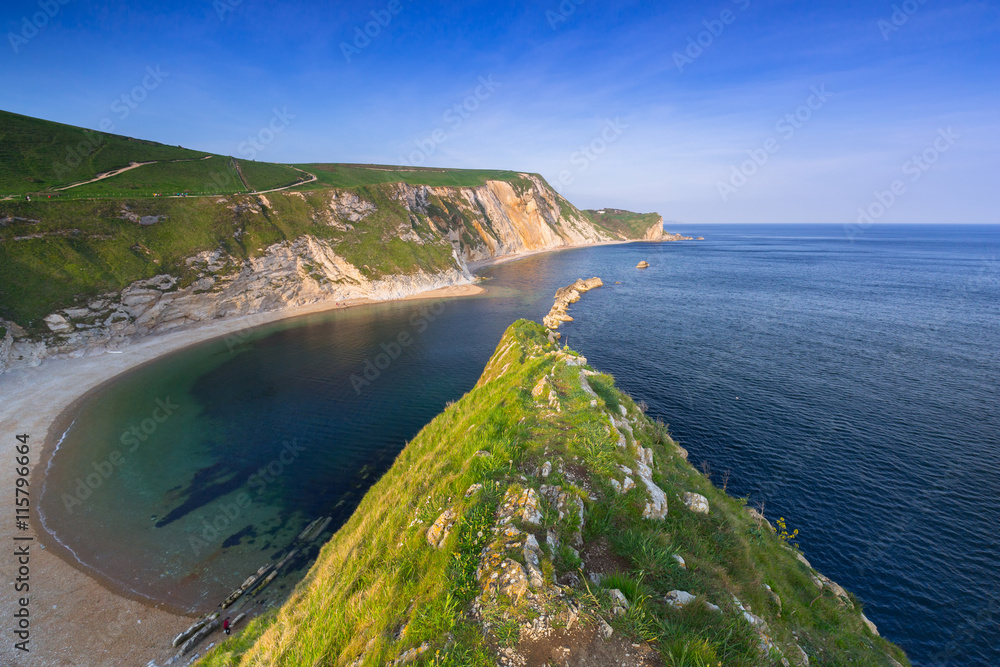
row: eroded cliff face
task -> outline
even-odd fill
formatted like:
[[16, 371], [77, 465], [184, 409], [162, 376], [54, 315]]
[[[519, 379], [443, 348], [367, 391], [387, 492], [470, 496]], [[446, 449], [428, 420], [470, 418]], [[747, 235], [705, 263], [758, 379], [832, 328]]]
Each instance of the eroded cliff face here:
[[644, 237], [644, 240], [655, 241], [663, 240], [665, 234], [663, 224], [663, 218], [661, 217], [658, 222], [649, 228]]
[[447, 202], [449, 215], [445, 235], [455, 247], [461, 262], [476, 262], [509, 255], [568, 246], [586, 245], [624, 239], [594, 225], [537, 177], [525, 174], [523, 183], [515, 184], [492, 180], [477, 188], [456, 188], [398, 185], [398, 198], [412, 214], [434, 216], [435, 201]]
[[[82, 355], [121, 348], [137, 338], [189, 328], [208, 321], [275, 311], [321, 303], [368, 299], [376, 301], [401, 298], [428, 290], [473, 282], [468, 263], [542, 250], [623, 240], [625, 236], [596, 226], [537, 177], [525, 174], [516, 182], [490, 181], [479, 187], [436, 187], [395, 184], [303, 193], [286, 193], [217, 199], [215, 203], [233, 216], [310, 216], [311, 222], [322, 226], [327, 237], [310, 233], [266, 247], [258, 256], [240, 261], [221, 249], [200, 252], [186, 259], [181, 269], [136, 282], [122, 289], [52, 313], [44, 319], [48, 332], [31, 337], [12, 324], [0, 345], [0, 372], [19, 365], [36, 365], [50, 355]], [[425, 257], [427, 248], [437, 249], [438, 260], [413, 261], [405, 270], [383, 261], [392, 252], [388, 244], [408, 257]], [[378, 251], [355, 250], [359, 244], [378, 233]], [[290, 207], [292, 198], [309, 207], [307, 213]], [[233, 237], [240, 238], [244, 229], [236, 224]]]

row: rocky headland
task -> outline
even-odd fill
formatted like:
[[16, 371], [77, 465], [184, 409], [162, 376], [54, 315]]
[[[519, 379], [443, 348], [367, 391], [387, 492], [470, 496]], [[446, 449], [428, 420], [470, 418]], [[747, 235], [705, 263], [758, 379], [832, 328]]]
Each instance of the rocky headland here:
[[580, 279], [568, 286], [561, 288], [556, 292], [553, 306], [543, 320], [544, 326], [553, 331], [557, 330], [562, 323], [574, 321], [568, 313], [568, 307], [581, 299], [582, 294], [604, 285], [603, 281], [598, 276], [588, 280]]

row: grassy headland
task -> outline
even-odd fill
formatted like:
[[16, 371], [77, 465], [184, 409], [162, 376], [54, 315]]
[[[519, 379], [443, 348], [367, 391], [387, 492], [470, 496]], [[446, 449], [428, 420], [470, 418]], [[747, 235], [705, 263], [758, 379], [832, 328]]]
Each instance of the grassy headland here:
[[[616, 388], [612, 377], [592, 371], [576, 353], [558, 348], [539, 324], [520, 320], [507, 331], [476, 387], [429, 424], [409, 443], [388, 473], [372, 487], [349, 522], [336, 533], [286, 604], [215, 647], [201, 663], [207, 666], [391, 665], [495, 665], [499, 654], [526, 656], [530, 665], [557, 649], [569, 665], [585, 651], [624, 664], [764, 666], [781, 662], [803, 664], [802, 649], [812, 665], [908, 665], [904, 653], [866, 628], [859, 601], [813, 571], [766, 521], [747, 512], [744, 501], [729, 497], [689, 465], [663, 425], [647, 418], [638, 404]], [[648, 462], [649, 483], [663, 490], [669, 509], [663, 518], [647, 518], [653, 494], [639, 477]], [[680, 500], [689, 491], [707, 498], [709, 513], [695, 513]], [[688, 592], [697, 599], [679, 605], [676, 591]]]
[[613, 230], [631, 237], [641, 236], [661, 219], [660, 215], [656, 213], [641, 214], [617, 209], [603, 209], [601, 210], [586, 210], [582, 211], [593, 223], [602, 227]]

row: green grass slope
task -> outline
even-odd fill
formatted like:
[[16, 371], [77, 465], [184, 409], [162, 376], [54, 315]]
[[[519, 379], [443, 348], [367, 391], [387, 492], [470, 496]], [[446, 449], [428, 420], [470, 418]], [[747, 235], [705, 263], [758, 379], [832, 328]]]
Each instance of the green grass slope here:
[[[348, 229], [329, 225], [329, 193], [324, 190], [299, 194], [275, 193], [266, 196], [270, 205], [261, 207], [258, 197], [250, 195], [204, 198], [190, 198], [9, 202], [0, 202], [0, 318], [11, 320], [31, 331], [46, 331], [40, 319], [59, 308], [83, 305], [95, 296], [127, 287], [132, 282], [167, 273], [181, 277], [183, 286], [192, 273], [184, 260], [202, 251], [220, 249], [238, 260], [260, 256], [269, 245], [309, 235], [329, 241], [338, 254], [374, 277], [397, 273], [408, 274], [417, 270], [440, 271], [452, 267], [452, 248], [447, 242], [414, 244], [399, 239], [399, 222], [410, 220], [407, 211], [381, 185], [358, 188], [356, 193], [377, 205], [378, 211]], [[417, 232], [429, 232], [431, 222], [425, 217], [417, 221]], [[153, 224], [138, 224], [144, 218], [157, 218]]]
[[80, 128], [24, 116], [0, 110], [0, 196], [15, 195], [52, 189], [91, 179], [98, 174], [128, 166], [130, 162], [140, 162], [201, 159], [207, 153]]
[[624, 235], [630, 238], [640, 237], [662, 218], [658, 213], [641, 214], [617, 209], [604, 209], [602, 210], [585, 210], [581, 212], [594, 224]]
[[[470, 170], [347, 164], [319, 164], [289, 165], [231, 159], [223, 156], [145, 141], [0, 111], [0, 197], [34, 194], [36, 199], [127, 198], [185, 194], [193, 196], [261, 191], [293, 185], [308, 178], [303, 171], [318, 178], [304, 188], [347, 187], [403, 182], [414, 185], [476, 187], [490, 180], [516, 181], [521, 178], [518, 172], [499, 170]], [[133, 163], [150, 163], [89, 184], [85, 182], [112, 171], [128, 167]], [[237, 163], [246, 183], [245, 187], [236, 171]]]
[[513, 181], [522, 178], [519, 172], [496, 170], [450, 169], [348, 164], [302, 164], [297, 166], [306, 171], [315, 174], [319, 179], [316, 186], [350, 187], [383, 183], [395, 183], [402, 182], [414, 185], [449, 187], [477, 187], [485, 184], [488, 180]]
[[[522, 657], [509, 664], [549, 664], [549, 655], [559, 656], [558, 664], [605, 664], [750, 667], [801, 661], [800, 646], [813, 666], [909, 664], [901, 650], [867, 630], [856, 598], [816, 584], [816, 575], [781, 537], [689, 465], [663, 425], [649, 420], [635, 402], [616, 388], [612, 377], [593, 372], [577, 354], [557, 348], [539, 324], [520, 320], [508, 330], [476, 387], [425, 427], [399, 456], [394, 466], [366, 495], [355, 514], [324, 547], [316, 563], [285, 604], [218, 644], [200, 663], [208, 667], [264, 665], [496, 665], [500, 655]], [[644, 453], [651, 449], [653, 482], [665, 491], [670, 509], [664, 519], [643, 519], [647, 496], [642, 483], [622, 494], [613, 487]], [[511, 571], [529, 569], [528, 549], [519, 550], [530, 532], [540, 545], [540, 581], [513, 592]], [[539, 517], [520, 512], [506, 525], [498, 517], [509, 516], [509, 498], [541, 497]], [[712, 506], [708, 515], [690, 512], [678, 498], [688, 491], [703, 494]], [[438, 546], [429, 544], [428, 527], [449, 515], [454, 523]], [[699, 596], [696, 602], [675, 609], [664, 597], [675, 589]], [[631, 434], [622, 448], [608, 415], [630, 422]], [[516, 540], [498, 580], [491, 575], [509, 539]], [[767, 625], [755, 629], [744, 609]], [[607, 623], [614, 630], [608, 639], [599, 631]], [[602, 573], [600, 584], [590, 580], [589, 573]], [[579, 497], [583, 514], [571, 510]], [[555, 504], [552, 488], [564, 493]], [[764, 632], [771, 648], [762, 650]]]

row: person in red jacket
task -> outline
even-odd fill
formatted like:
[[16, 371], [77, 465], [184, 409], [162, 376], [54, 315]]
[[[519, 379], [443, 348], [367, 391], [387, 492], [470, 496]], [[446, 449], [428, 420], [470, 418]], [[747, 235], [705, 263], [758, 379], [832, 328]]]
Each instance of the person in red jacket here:
[[228, 616], [223, 622], [222, 626], [223, 630], [226, 635], [230, 635], [231, 631], [230, 619]]

